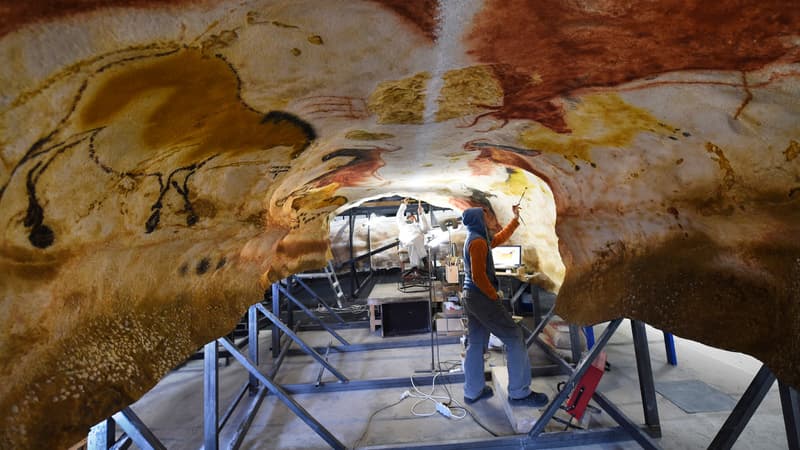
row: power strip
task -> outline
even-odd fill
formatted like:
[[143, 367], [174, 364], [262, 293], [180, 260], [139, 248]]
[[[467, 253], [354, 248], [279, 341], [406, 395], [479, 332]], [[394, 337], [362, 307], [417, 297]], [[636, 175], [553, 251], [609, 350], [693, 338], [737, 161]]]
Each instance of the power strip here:
[[449, 407], [440, 402], [436, 402], [435, 406], [437, 411], [438, 412], [445, 417], [450, 418], [454, 417], [453, 416], [452, 412]]

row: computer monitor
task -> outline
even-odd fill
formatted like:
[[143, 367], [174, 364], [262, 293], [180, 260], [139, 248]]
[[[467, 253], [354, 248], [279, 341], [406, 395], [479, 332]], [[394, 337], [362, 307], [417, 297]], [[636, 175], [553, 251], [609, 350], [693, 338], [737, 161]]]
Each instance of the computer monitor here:
[[522, 247], [518, 245], [510, 245], [506, 246], [499, 246], [492, 248], [492, 253], [494, 264], [496, 269], [514, 269], [522, 265]]

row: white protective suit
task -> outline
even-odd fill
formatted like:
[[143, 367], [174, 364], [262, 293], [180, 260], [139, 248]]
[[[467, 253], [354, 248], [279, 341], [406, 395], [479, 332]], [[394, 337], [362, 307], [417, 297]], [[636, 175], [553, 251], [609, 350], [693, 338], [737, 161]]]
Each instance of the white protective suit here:
[[399, 231], [399, 237], [400, 245], [407, 249], [411, 267], [419, 267], [421, 258], [427, 256], [424, 239], [425, 233], [431, 230], [426, 214], [418, 214], [418, 221], [410, 223], [406, 222], [405, 215], [407, 204], [401, 204], [398, 209], [396, 216], [397, 223]]

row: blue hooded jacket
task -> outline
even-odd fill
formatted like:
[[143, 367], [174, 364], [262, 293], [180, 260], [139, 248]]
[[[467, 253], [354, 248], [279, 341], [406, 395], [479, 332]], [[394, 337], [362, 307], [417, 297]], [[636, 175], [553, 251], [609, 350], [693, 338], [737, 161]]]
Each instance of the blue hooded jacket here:
[[[491, 242], [484, 218], [484, 213], [482, 208], [469, 208], [462, 213], [462, 222], [467, 228], [468, 233], [463, 250], [463, 254], [465, 270], [464, 289], [473, 291], [480, 292], [484, 295], [472, 279], [471, 270], [471, 258], [469, 252], [470, 243], [475, 239], [483, 239], [487, 241], [487, 246], [491, 249]], [[495, 269], [491, 250], [487, 251], [486, 267], [487, 275], [489, 280], [496, 290], [498, 286], [498, 281], [495, 274]]]

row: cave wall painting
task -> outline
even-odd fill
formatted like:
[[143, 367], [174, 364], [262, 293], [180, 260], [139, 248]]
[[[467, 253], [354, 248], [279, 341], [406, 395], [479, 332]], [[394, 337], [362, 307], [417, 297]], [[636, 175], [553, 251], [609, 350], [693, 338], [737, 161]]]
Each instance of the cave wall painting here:
[[[279, 111], [257, 112], [242, 102], [238, 95], [239, 80], [234, 70], [220, 57], [206, 58], [196, 49], [177, 49], [152, 55], [143, 55], [105, 64], [83, 83], [68, 111], [57, 127], [32, 145], [11, 172], [11, 178], [0, 190], [4, 194], [9, 183], [24, 184], [29, 204], [22, 224], [28, 229], [28, 241], [35, 247], [44, 249], [52, 245], [57, 236], [46, 223], [46, 211], [37, 198], [37, 186], [40, 180], [65, 152], [75, 153], [94, 164], [124, 196], [135, 192], [146, 197], [156, 197], [150, 207], [151, 213], [141, 225], [148, 234], [158, 229], [167, 195], [181, 199], [170, 213], [185, 215], [185, 226], [193, 226], [200, 219], [190, 197], [190, 178], [198, 171], [219, 169], [214, 160], [240, 158], [248, 153], [257, 154], [277, 147], [288, 148], [288, 155], [265, 155], [263, 161], [244, 160], [238, 164], [273, 164], [268, 170], [275, 176], [287, 170], [286, 166], [276, 167], [271, 161], [291, 160], [308, 147], [316, 137], [311, 125], [291, 114]], [[121, 116], [134, 116], [143, 113], [141, 121], [117, 120]], [[108, 199], [92, 198], [93, 205]], [[66, 190], [78, 187], [61, 185]]]
[[142, 395], [166, 372], [202, 344], [227, 332], [269, 283], [298, 270], [319, 268], [330, 255], [328, 217], [366, 199], [398, 194], [453, 208], [487, 205], [502, 223], [523, 192], [524, 225], [515, 236], [526, 246], [526, 263], [540, 285], [558, 291], [558, 312], [576, 322], [589, 323], [622, 316], [640, 319], [682, 336], [757, 356], [789, 384], [800, 385], [800, 315], [799, 165], [800, 10], [782, 1], [721, 1], [714, 4], [666, 0], [633, 6], [620, 1], [351, 1], [168, 2], [127, 0], [55, 4], [37, 1], [9, 5], [0, 17], [0, 187], [0, 379], [0, 448], [52, 448], [69, 446], [83, 436], [87, 428]]

